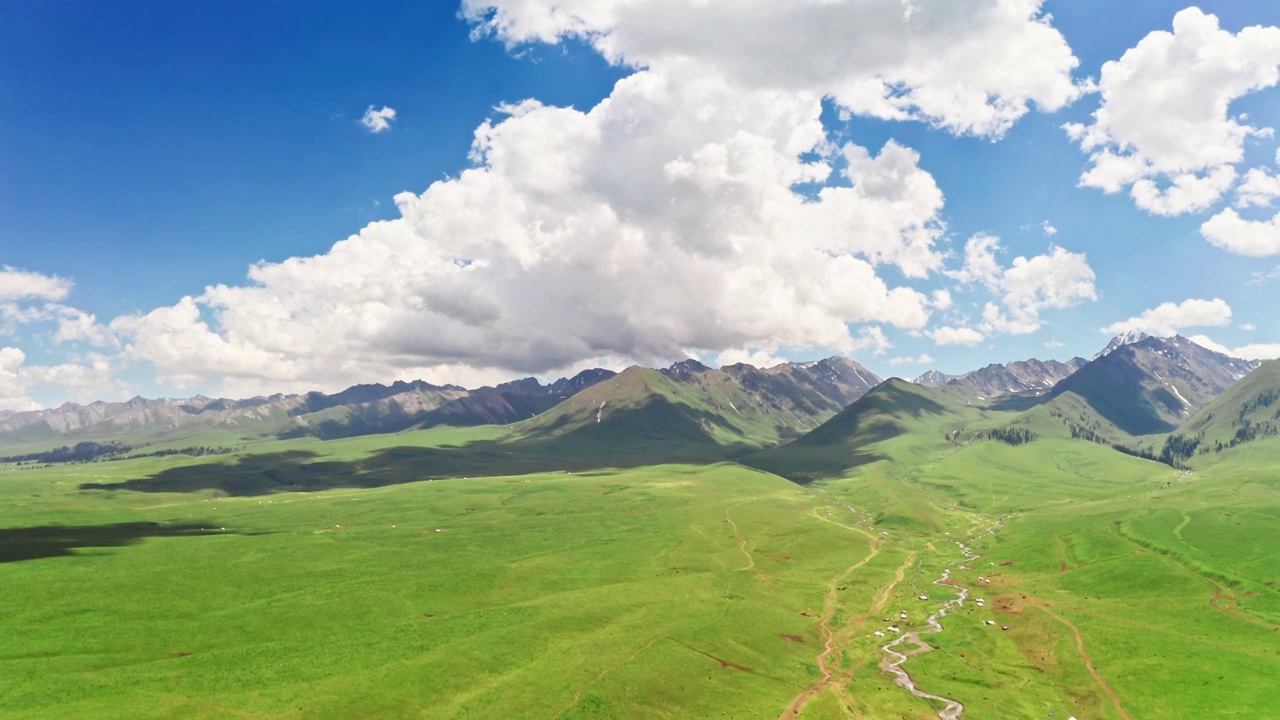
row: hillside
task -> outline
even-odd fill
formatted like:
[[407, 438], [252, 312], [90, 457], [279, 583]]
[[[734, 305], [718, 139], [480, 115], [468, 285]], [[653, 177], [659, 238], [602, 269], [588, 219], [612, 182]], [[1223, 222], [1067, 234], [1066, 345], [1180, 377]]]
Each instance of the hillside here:
[[742, 363], [715, 370], [689, 359], [659, 371], [633, 366], [616, 376], [592, 386], [542, 414], [516, 426], [514, 439], [525, 442], [568, 444], [588, 453], [605, 452], [617, 454], [658, 453], [659, 457], [696, 455], [729, 456], [778, 444], [817, 427], [878, 382], [878, 378], [854, 362], [840, 357], [812, 363], [789, 363], [763, 370]]
[[747, 464], [801, 482], [838, 476], [855, 467], [881, 459], [873, 445], [910, 433], [923, 442], [944, 444], [970, 420], [976, 417], [976, 410], [963, 404], [955, 393], [940, 388], [934, 389], [895, 378], [886, 381], [806, 435], [782, 446], [753, 455], [743, 461]]
[[1280, 359], [1263, 364], [1193, 415], [1172, 434], [1171, 442], [1179, 446], [1185, 456], [1189, 457], [1195, 453], [1214, 452], [1251, 442], [1276, 437], [1280, 426]]

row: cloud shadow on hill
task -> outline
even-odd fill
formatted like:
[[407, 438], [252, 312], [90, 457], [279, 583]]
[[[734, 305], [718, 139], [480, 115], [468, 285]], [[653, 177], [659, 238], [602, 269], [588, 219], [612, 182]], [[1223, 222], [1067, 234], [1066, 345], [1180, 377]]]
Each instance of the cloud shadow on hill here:
[[80, 490], [179, 493], [211, 491], [230, 496], [256, 496], [287, 492], [312, 492], [342, 488], [374, 488], [432, 479], [520, 475], [558, 471], [581, 471], [671, 463], [709, 463], [738, 458], [757, 448], [716, 443], [706, 429], [706, 420], [695, 411], [661, 400], [621, 415], [617, 421], [568, 427], [569, 419], [535, 428], [515, 439], [477, 441], [455, 446], [428, 447], [394, 446], [357, 460], [343, 461], [327, 460], [319, 453], [301, 450], [239, 456], [234, 462], [209, 462], [170, 468], [151, 476], [115, 483], [85, 483]]
[[213, 522], [170, 525], [148, 522], [134, 522], [103, 525], [0, 528], [0, 564], [53, 557], [69, 557], [78, 555], [77, 550], [87, 548], [126, 547], [151, 537], [194, 537], [243, 533], [224, 531], [213, 527]]

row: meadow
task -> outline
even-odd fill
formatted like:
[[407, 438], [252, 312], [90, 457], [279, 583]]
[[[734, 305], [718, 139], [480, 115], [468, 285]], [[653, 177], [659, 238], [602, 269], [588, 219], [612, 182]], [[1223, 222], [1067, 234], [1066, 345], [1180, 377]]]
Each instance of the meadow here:
[[[912, 696], [879, 667], [892, 631], [925, 630], [925, 618], [967, 587], [970, 599], [943, 619], [944, 632], [920, 635], [935, 651], [912, 656], [904, 666], [921, 691], [963, 703], [965, 718], [1263, 717], [1280, 706], [1277, 571], [1280, 457], [1275, 444], [1259, 443], [1215, 456], [1193, 471], [1180, 471], [1089, 443], [1047, 437], [1015, 448], [1000, 442], [949, 443], [941, 430], [954, 420], [923, 414], [898, 434], [873, 437], [866, 457], [840, 476], [799, 485], [771, 473], [731, 463], [610, 468], [602, 459], [551, 472], [529, 458], [499, 457], [497, 428], [433, 430], [331, 441], [297, 440], [252, 444], [241, 454], [203, 458], [171, 457], [0, 471], [0, 707], [5, 718], [695, 717], [934, 718], [944, 703]], [[934, 584], [946, 569], [955, 586]]]

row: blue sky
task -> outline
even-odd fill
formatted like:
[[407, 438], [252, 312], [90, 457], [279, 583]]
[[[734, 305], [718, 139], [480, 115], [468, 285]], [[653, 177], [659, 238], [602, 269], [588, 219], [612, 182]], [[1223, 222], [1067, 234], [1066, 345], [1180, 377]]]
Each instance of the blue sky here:
[[[879, 62], [849, 50], [876, 37], [825, 37], [799, 12], [782, 29], [765, 1], [726, 10], [749, 54], [709, 24], [692, 40], [678, 10], [654, 19], [640, 5], [609, 13], [587, 0], [562, 6], [474, 1], [469, 4], [380, 2], [376, 12], [343, 3], [225, 3], [206, 5], [149, 2], [0, 4], [0, 261], [13, 274], [0, 353], [0, 405], [14, 408], [121, 395], [242, 394], [418, 377], [471, 384], [530, 374], [549, 376], [594, 364], [657, 363], [695, 352], [707, 361], [799, 359], [848, 353], [884, 376], [964, 371], [990, 362], [1093, 354], [1116, 328], [1174, 331], [1259, 357], [1280, 355], [1280, 322], [1276, 318], [1280, 237], [1271, 220], [1277, 140], [1263, 129], [1280, 124], [1277, 53], [1236, 33], [1248, 26], [1280, 26], [1280, 7], [1245, 1], [1204, 4], [1222, 30], [1201, 40], [1179, 31], [1192, 51], [1237, 53], [1252, 73], [1213, 118], [1192, 101], [1233, 80], [1177, 66], [1179, 55], [1134, 57], [1135, 83], [1094, 86], [1104, 65], [1170, 27], [1185, 3], [1070, 0], [984, 25], [949, 14], [939, 2], [876, 1], [889, 9], [873, 18], [849, 7], [848, 26], [886, 37], [928, 26], [925, 48], [955, 45], [957, 71], [931, 66], [926, 53]], [[1234, 178], [1216, 188], [1139, 202], [1118, 170], [1119, 192], [1080, 186], [1093, 152], [1136, 155], [1160, 193], [1182, 172], [1208, 184], [1215, 169]], [[699, 147], [741, 152], [751, 176], [765, 144], [783, 161], [820, 159], [832, 173], [816, 183], [766, 183], [714, 175]], [[915, 177], [882, 197], [846, 199], [857, 222], [816, 213], [818, 188], [870, 187]], [[940, 102], [961, 81], [1025, 107], [999, 122], [968, 104]], [[770, 122], [663, 103], [712, 95], [725, 105], [782, 108]], [[851, 79], [896, 82], [890, 105], [917, 89], [925, 100], [884, 109], [850, 91]], [[641, 132], [619, 126], [620, 118], [643, 117], [648, 103], [671, 119], [648, 157]], [[1238, 141], [1239, 160], [1212, 153], [1227, 120], [1258, 129]], [[834, 234], [792, 258], [799, 236], [777, 225], [793, 215], [797, 226]], [[810, 204], [756, 218], [760, 206], [788, 187]], [[1263, 195], [1213, 232], [1202, 229], [1256, 184]], [[787, 119], [819, 121], [825, 149], [797, 151], [814, 133], [779, 129]], [[368, 107], [396, 110], [385, 132], [370, 132], [359, 120]], [[883, 161], [846, 178], [848, 143]], [[521, 208], [493, 218], [511, 234], [488, 239], [485, 205]], [[1094, 127], [1100, 140], [1088, 149], [1062, 129], [1069, 122]], [[330, 248], [377, 220], [387, 220], [337, 257]], [[961, 40], [1022, 48], [969, 57]], [[1149, 102], [1161, 110], [1137, 125], [1121, 111]], [[773, 38], [812, 33], [813, 56]], [[1173, 145], [1157, 126], [1175, 126], [1185, 110], [1188, 134]], [[911, 260], [895, 235], [927, 236]], [[971, 239], [984, 234], [1000, 238], [989, 259]], [[848, 240], [882, 219], [892, 227], [866, 240]], [[675, 176], [693, 190], [666, 187], [642, 178]], [[476, 131], [489, 119], [493, 139], [476, 151]], [[1103, 104], [1117, 109], [1111, 126], [1093, 120]], [[1034, 287], [1050, 270], [1062, 273], [1059, 287]], [[42, 278], [62, 283], [53, 291], [22, 289]], [[640, 87], [640, 78], [666, 83], [667, 96]], [[1033, 261], [1027, 273], [1006, 275], [1019, 256]], [[611, 111], [583, 116], [612, 95]], [[591, 242], [615, 264], [596, 265]], [[1143, 316], [1161, 304], [1202, 301]], [[811, 69], [829, 56], [845, 67]], [[997, 2], [974, 0], [973, 16]], [[918, 182], [936, 184], [940, 205]], [[1185, 158], [1178, 142], [1205, 152]], [[1035, 35], [1049, 26], [1061, 43]], [[783, 99], [760, 106], [763, 91]]]

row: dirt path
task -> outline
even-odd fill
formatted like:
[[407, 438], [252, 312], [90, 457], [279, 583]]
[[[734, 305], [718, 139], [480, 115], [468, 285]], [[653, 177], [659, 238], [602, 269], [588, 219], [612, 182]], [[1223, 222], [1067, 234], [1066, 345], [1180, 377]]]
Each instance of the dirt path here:
[[904, 562], [895, 572], [894, 580], [883, 588], [876, 598], [868, 612], [868, 616], [878, 614], [882, 612], [890, 595], [897, 585], [901, 583], [905, 576], [905, 572], [917, 556], [917, 552], [912, 551], [907, 557]]
[[780, 716], [778, 720], [793, 720], [800, 715], [807, 703], [828, 684], [835, 674], [834, 663], [829, 666], [828, 659], [840, 649], [837, 640], [837, 634], [831, 627], [831, 621], [834, 617], [838, 588], [845, 579], [878, 555], [883, 545], [883, 541], [867, 532], [813, 514], [816, 518], [844, 527], [864, 535], [870, 539], [870, 551], [868, 555], [829, 581], [827, 592], [824, 599], [824, 609], [819, 624], [824, 637], [823, 650], [815, 657], [822, 677], [795, 697]]
[[1077, 626], [1048, 608], [1043, 602], [1029, 598], [1030, 603], [1058, 622], [1068, 627], [1072, 632], [1076, 642], [1078, 653], [1092, 677], [1098, 685], [1110, 699], [1118, 714], [1125, 720], [1132, 720], [1131, 716], [1124, 710], [1117, 695], [1096, 670], [1090, 657], [1085, 648], [1082, 635]]
[[753, 556], [747, 549], [747, 541], [740, 531], [737, 525], [731, 518], [729, 514], [729, 508], [725, 509], [725, 521], [729, 523], [732, 529], [733, 533], [739, 544], [740, 550], [747, 560], [747, 564], [737, 570], [747, 571], [752, 570], [755, 565]]
[[578, 689], [575, 693], [570, 703], [563, 708], [553, 716], [551, 720], [556, 720], [578, 705], [583, 693], [598, 682], [608, 674], [622, 665], [629, 662], [660, 640], [664, 636], [659, 636], [654, 638], [633, 653], [601, 671], [598, 675]]

